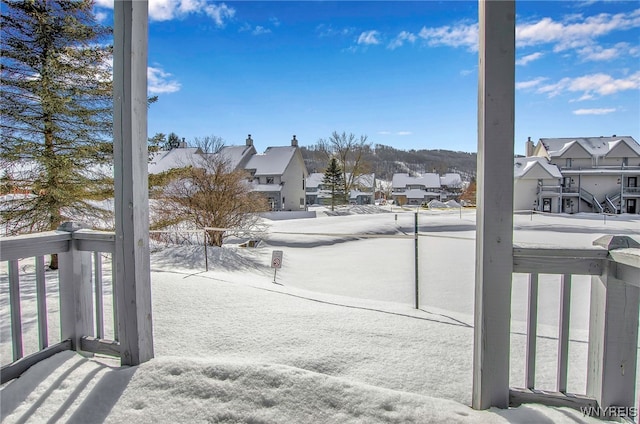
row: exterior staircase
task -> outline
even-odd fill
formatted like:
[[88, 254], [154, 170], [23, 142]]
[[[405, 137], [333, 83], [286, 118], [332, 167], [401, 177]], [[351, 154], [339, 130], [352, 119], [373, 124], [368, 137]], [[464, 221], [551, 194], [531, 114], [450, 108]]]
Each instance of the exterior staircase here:
[[605, 196], [605, 208], [607, 212], [614, 214], [620, 213], [620, 205], [621, 207], [620, 196], [621, 198], [620, 192], [616, 192]]
[[594, 212], [600, 213], [604, 213], [604, 208], [601, 203], [597, 200], [595, 196], [586, 190], [580, 188], [579, 196], [581, 200], [585, 201], [589, 205], [591, 206]]

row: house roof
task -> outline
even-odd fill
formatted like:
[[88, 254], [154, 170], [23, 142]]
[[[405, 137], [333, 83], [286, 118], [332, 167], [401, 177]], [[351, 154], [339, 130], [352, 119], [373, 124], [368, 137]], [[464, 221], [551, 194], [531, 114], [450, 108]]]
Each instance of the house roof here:
[[408, 174], [394, 174], [392, 178], [392, 186], [395, 188], [407, 187], [409, 185], [422, 185], [428, 188], [440, 188], [440, 178], [438, 174], [431, 173], [427, 173], [417, 177], [412, 177]]
[[226, 160], [231, 168], [232, 169], [236, 169], [239, 165], [241, 166], [243, 161], [247, 159], [251, 155], [256, 153], [254, 146], [238, 145], [240, 146], [226, 146], [221, 149], [218, 154]]
[[440, 184], [443, 186], [454, 187], [458, 187], [462, 186], [462, 180], [460, 174], [454, 173], [447, 173], [441, 176], [440, 177]]
[[309, 174], [306, 180], [306, 187], [311, 188], [315, 188], [319, 187], [319, 185], [323, 184], [324, 177], [324, 173], [312, 173], [310, 174]]
[[568, 149], [577, 144], [592, 156], [605, 156], [615, 147], [621, 143], [626, 144], [640, 156], [640, 146], [636, 140], [629, 136], [616, 137], [592, 137], [570, 138], [541, 138], [540, 141], [544, 146], [550, 158], [562, 156]]
[[514, 178], [523, 178], [534, 169], [540, 169], [547, 173], [552, 178], [562, 178], [562, 174], [556, 165], [550, 164], [546, 158], [540, 157], [528, 157], [524, 158], [515, 158], [514, 163]]
[[196, 159], [195, 155], [202, 152], [197, 148], [175, 148], [167, 151], [158, 151], [153, 154], [148, 165], [148, 174], [157, 174], [172, 169], [185, 167], [193, 164]]
[[278, 147], [268, 147], [263, 154], [254, 154], [245, 166], [245, 169], [250, 170], [255, 170], [255, 175], [282, 175], [291, 161], [296, 151], [296, 147], [288, 146], [282, 146]]

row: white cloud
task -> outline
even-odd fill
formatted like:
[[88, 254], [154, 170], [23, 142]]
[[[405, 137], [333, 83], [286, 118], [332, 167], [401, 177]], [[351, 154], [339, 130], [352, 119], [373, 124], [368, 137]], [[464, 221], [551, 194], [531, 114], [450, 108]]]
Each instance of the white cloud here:
[[362, 32], [358, 38], [357, 44], [374, 45], [380, 44], [379, 36], [379, 32], [375, 30], [371, 30], [371, 31]]
[[573, 111], [573, 114], [578, 115], [602, 115], [612, 113], [616, 111], [616, 109], [614, 108], [596, 108], [592, 109], [578, 109]]
[[564, 78], [554, 84], [550, 84], [540, 87], [536, 92], [546, 94], [551, 98], [559, 95], [565, 92], [574, 92], [583, 94], [577, 101], [587, 100], [600, 96], [605, 96], [628, 90], [640, 89], [640, 71], [635, 73], [624, 78], [616, 79], [610, 75], [602, 73], [592, 74], [574, 78]]
[[341, 29], [336, 29], [330, 24], [318, 24], [315, 29], [316, 32], [320, 38], [326, 37], [341, 36], [347, 36], [353, 33], [355, 29], [350, 27], [346, 27]]
[[[150, 20], [159, 21], [165, 21], [182, 17], [189, 14], [196, 14], [203, 13], [213, 19], [217, 26], [223, 26], [226, 20], [233, 18], [235, 14], [235, 9], [229, 7], [224, 3], [217, 4], [211, 3], [207, 0], [149, 0], [148, 5], [148, 11]], [[95, 0], [95, 5], [98, 7], [108, 8], [113, 9], [113, 0]]]
[[106, 12], [103, 12], [99, 11], [95, 13], [95, 18], [97, 22], [104, 22], [107, 17], [108, 16]]
[[219, 5], [211, 4], [206, 6], [203, 11], [210, 17], [211, 17], [218, 26], [222, 26], [225, 24], [225, 20], [233, 18], [235, 14], [235, 9], [228, 7], [224, 2]]
[[253, 35], [258, 35], [267, 34], [272, 32], [271, 30], [262, 26], [256, 26], [254, 30], [252, 32]]
[[627, 56], [636, 57], [640, 55], [640, 48], [637, 47], [625, 42], [620, 42], [611, 47], [607, 48], [596, 45], [591, 45], [581, 48], [578, 53], [584, 61], [609, 61], [619, 57], [623, 57]]
[[527, 89], [532, 88], [539, 85], [547, 79], [547, 78], [543, 77], [539, 77], [532, 80], [524, 81], [520, 82], [516, 82], [515, 87], [517, 89]]
[[180, 90], [181, 84], [177, 81], [171, 78], [172, 74], [166, 72], [162, 69], [158, 67], [153, 67], [149, 66], [147, 71], [148, 89], [149, 94], [163, 94], [176, 92]]
[[413, 43], [416, 41], [417, 37], [415, 34], [405, 31], [403, 31], [397, 35], [395, 39], [391, 41], [387, 47], [392, 50], [402, 46], [406, 41]]
[[554, 51], [558, 52], [573, 48], [577, 48], [592, 45], [595, 38], [617, 31], [640, 27], [640, 9], [631, 12], [615, 14], [615, 15], [604, 13], [584, 18], [580, 15], [573, 15], [562, 21], [557, 21], [547, 17], [535, 22], [526, 23], [516, 26], [516, 41], [518, 46], [527, 46], [548, 43], [555, 44]]
[[530, 62], [540, 59], [544, 54], [540, 52], [536, 52], [528, 55], [526, 55], [515, 61], [515, 64], [518, 65], [523, 66], [529, 63]]
[[476, 71], [475, 67], [474, 69], [471, 69], [461, 70], [460, 73], [461, 76], [467, 76], [475, 72]]
[[478, 47], [478, 23], [469, 24], [465, 23], [459, 23], [453, 26], [445, 26], [434, 28], [423, 27], [419, 33], [419, 37], [423, 39], [431, 46], [465, 47], [472, 51], [476, 51]]
[[396, 133], [397, 135], [402, 136], [412, 135], [414, 133], [410, 131], [400, 131]]

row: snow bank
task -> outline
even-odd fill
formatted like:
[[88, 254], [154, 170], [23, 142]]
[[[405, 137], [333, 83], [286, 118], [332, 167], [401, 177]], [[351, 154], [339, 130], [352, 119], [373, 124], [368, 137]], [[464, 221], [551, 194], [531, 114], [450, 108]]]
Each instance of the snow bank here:
[[566, 408], [554, 409], [531, 405], [505, 411], [477, 411], [453, 401], [383, 389], [283, 365], [168, 357], [155, 359], [137, 367], [113, 368], [69, 352], [64, 352], [33, 367], [20, 378], [2, 390], [3, 422], [10, 423], [27, 421], [40, 422], [103, 423], [198, 423], [217, 422], [240, 423], [426, 423], [465, 423], [552, 422], [556, 423], [599, 422], [583, 417], [579, 412]]

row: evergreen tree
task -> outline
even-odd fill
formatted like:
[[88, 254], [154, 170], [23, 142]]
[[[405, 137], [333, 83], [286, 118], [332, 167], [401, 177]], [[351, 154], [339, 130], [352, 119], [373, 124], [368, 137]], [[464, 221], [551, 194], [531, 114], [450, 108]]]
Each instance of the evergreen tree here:
[[168, 137], [167, 141], [167, 145], [165, 150], [169, 150], [180, 147], [180, 140], [179, 136], [175, 133], [171, 132]]
[[63, 221], [91, 216], [108, 219], [110, 214], [91, 201], [113, 196], [113, 173], [105, 166], [112, 162], [112, 91], [110, 62], [112, 47], [105, 44], [110, 40], [111, 29], [97, 23], [92, 12], [93, 2], [89, 0], [74, 1], [58, 0], [3, 1], [2, 6], [0, 47], [1, 53], [0, 111], [2, 115], [0, 162], [7, 165], [5, 171], [19, 191], [30, 191], [30, 195], [2, 206], [2, 222], [11, 234], [56, 229]]
[[344, 190], [343, 192], [344, 183], [342, 171], [339, 166], [336, 158], [332, 158], [325, 172], [323, 180], [323, 184], [330, 187], [331, 193], [331, 210], [333, 211], [337, 200], [343, 201], [344, 197]]

